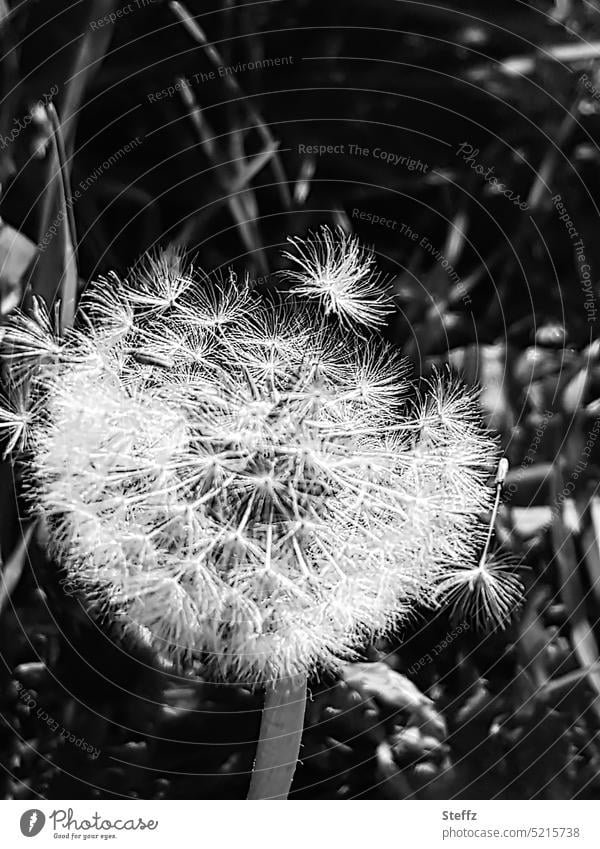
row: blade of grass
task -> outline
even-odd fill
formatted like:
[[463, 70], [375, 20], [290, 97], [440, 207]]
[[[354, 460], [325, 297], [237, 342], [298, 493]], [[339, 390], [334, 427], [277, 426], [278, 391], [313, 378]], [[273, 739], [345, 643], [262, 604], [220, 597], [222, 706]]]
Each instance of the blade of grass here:
[[579, 123], [579, 106], [582, 98], [579, 94], [563, 119], [556, 134], [556, 144], [548, 149], [545, 156], [536, 172], [535, 179], [528, 196], [527, 203], [532, 211], [536, 211], [541, 205], [544, 199], [548, 198], [551, 193], [548, 190], [552, 175], [563, 155], [563, 150], [568, 140]]
[[7, 561], [0, 569], [0, 617], [19, 581], [23, 571], [29, 543], [30, 543], [35, 523], [31, 523], [23, 533], [13, 552]]
[[78, 281], [76, 254], [77, 241], [71, 201], [70, 180], [74, 142], [78, 116], [87, 87], [103, 60], [112, 35], [113, 25], [91, 27], [94, 21], [103, 19], [117, 8], [119, 0], [94, 0], [88, 5], [81, 38], [71, 62], [71, 73], [62, 90], [57, 114], [53, 104], [49, 104], [47, 111], [54, 130], [51, 151], [48, 157], [48, 174], [43, 199], [43, 207], [40, 219], [40, 244], [56, 226], [56, 233], [38, 257], [32, 273], [31, 286], [33, 293], [41, 295], [50, 308], [58, 297], [61, 303], [60, 326], [62, 330], [72, 323], [76, 304]]
[[[18, 48], [11, 24], [10, 11], [6, 0], [0, 0], [0, 35], [1, 65], [2, 75], [0, 121], [0, 138], [6, 138], [13, 115], [13, 108], [19, 97], [19, 55]], [[15, 173], [16, 169], [9, 147], [4, 145], [0, 159], [0, 184], [4, 182]]]
[[582, 535], [583, 554], [587, 568], [592, 594], [600, 605], [600, 497], [594, 495], [585, 509], [583, 518], [584, 524]]
[[[551, 538], [559, 579], [559, 590], [567, 611], [573, 649], [583, 669], [588, 667], [588, 680], [595, 694], [592, 707], [597, 717], [600, 717], [600, 672], [598, 665], [600, 658], [598, 647], [592, 628], [587, 618], [585, 604], [586, 599], [580, 573], [575, 538], [580, 532], [580, 522], [573, 499], [565, 498], [551, 526]], [[552, 491], [553, 503], [558, 505], [565, 486], [562, 468], [556, 465], [552, 477]]]
[[[514, 76], [528, 75], [534, 72], [541, 61], [553, 61], [563, 64], [575, 64], [587, 62], [591, 59], [600, 58], [600, 41], [592, 41], [585, 43], [576, 43], [541, 46], [537, 53], [510, 57], [500, 62], [498, 67], [501, 72], [507, 75]], [[488, 78], [491, 65], [487, 63], [469, 71], [468, 76], [474, 79]]]
[[[191, 37], [201, 45], [211, 63], [218, 68], [225, 64], [216, 47], [209, 42], [203, 30], [182, 3], [174, 1], [168, 4], [173, 13], [181, 22]], [[257, 131], [265, 147], [271, 147], [274, 143], [273, 136], [259, 113], [252, 104], [249, 98], [245, 97], [243, 91], [236, 78], [233, 74], [227, 74], [223, 79], [224, 84], [247, 112], [252, 123], [256, 125]], [[279, 157], [275, 156], [272, 161], [272, 167], [279, 191], [282, 204], [285, 209], [291, 208], [292, 200], [286, 175]]]
[[228, 204], [233, 218], [237, 225], [243, 244], [256, 260], [263, 274], [268, 273], [268, 265], [254, 219], [248, 216], [242, 199], [238, 193], [243, 187], [232, 192], [230, 170], [227, 161], [215, 143], [215, 136], [208, 124], [197, 101], [193, 90], [185, 78], [178, 78], [178, 84], [179, 90], [192, 124], [198, 135], [201, 142], [206, 145], [206, 152], [214, 167], [215, 178], [219, 182], [224, 196], [223, 200]]
[[60, 302], [60, 330], [72, 325], [75, 310], [78, 284], [78, 276], [75, 249], [76, 242], [75, 225], [72, 211], [69, 172], [61, 125], [51, 103], [47, 108], [54, 130], [48, 155], [48, 178], [44, 197], [39, 238], [40, 250], [32, 270], [31, 289], [33, 293], [42, 297], [50, 309], [58, 298]]
[[[95, 27], [88, 25], [82, 37], [73, 62], [71, 74], [65, 85], [64, 94], [59, 103], [60, 115], [63, 133], [65, 150], [69, 159], [72, 154], [78, 116], [86, 90], [92, 77], [97, 73], [103, 60], [113, 34], [113, 23], [107, 25]], [[119, 6], [119, 0], [94, 0], [89, 4], [87, 21], [91, 24], [95, 21], [103, 20]]]
[[[176, 243], [185, 245], [193, 241], [195, 233], [202, 230], [206, 223], [222, 205], [230, 203], [228, 195], [224, 196], [222, 190], [213, 198], [205, 199], [202, 210], [188, 217], [184, 222], [176, 239]], [[237, 194], [255, 175], [261, 171], [273, 155], [274, 149], [259, 152], [251, 159], [246, 161], [244, 167], [228, 187], [228, 194]]]

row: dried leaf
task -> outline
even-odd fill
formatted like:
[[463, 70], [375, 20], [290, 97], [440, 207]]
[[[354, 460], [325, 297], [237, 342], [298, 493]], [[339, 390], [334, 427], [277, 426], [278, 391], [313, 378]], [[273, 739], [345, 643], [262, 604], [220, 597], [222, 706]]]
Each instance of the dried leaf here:
[[408, 715], [407, 724], [418, 726], [432, 736], [442, 739], [446, 736], [446, 726], [443, 717], [435, 710], [432, 700], [423, 694], [409, 679], [395, 671], [382, 661], [374, 663], [356, 663], [345, 666], [342, 672], [343, 680], [365, 699], [373, 699], [382, 709], [390, 714], [402, 712]]
[[27, 272], [36, 256], [37, 248], [33, 242], [8, 224], [0, 222], [0, 314], [6, 315], [19, 305], [22, 299]]

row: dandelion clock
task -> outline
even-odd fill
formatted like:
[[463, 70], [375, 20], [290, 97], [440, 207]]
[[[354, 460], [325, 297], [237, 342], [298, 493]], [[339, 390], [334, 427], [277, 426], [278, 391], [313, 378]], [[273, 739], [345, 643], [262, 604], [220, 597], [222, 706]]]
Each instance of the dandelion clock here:
[[[11, 377], [9, 404], [0, 418], [10, 452], [20, 454], [31, 512], [43, 523], [50, 553], [92, 615], [108, 619], [120, 632], [148, 644], [164, 662], [182, 670], [200, 659], [209, 675], [265, 687], [265, 704], [250, 797], [285, 798], [289, 789], [300, 747], [307, 677], [355, 657], [367, 641], [401, 624], [412, 608], [458, 590], [468, 565], [477, 562], [487, 538], [482, 519], [494, 503], [494, 487], [488, 484], [496, 462], [496, 443], [480, 424], [475, 403], [460, 385], [445, 377], [432, 380], [418, 399], [409, 389], [405, 364], [377, 335], [392, 307], [372, 258], [353, 237], [324, 228], [305, 240], [291, 239], [282, 302], [266, 299], [233, 274], [217, 281], [189, 270], [172, 253], [148, 259], [126, 284], [111, 278], [91, 286], [82, 301], [75, 327], [59, 339], [38, 303], [30, 315], [17, 315], [6, 325], [3, 345]], [[514, 585], [504, 583], [501, 609], [509, 608]]]

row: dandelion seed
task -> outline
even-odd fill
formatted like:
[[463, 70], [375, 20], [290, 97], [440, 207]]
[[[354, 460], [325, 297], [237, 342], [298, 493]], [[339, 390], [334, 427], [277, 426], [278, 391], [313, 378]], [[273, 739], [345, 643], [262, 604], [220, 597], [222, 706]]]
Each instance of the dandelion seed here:
[[172, 309], [181, 302], [183, 297], [193, 284], [193, 277], [183, 269], [183, 253], [175, 247], [157, 254], [147, 254], [136, 269], [132, 279], [127, 288], [127, 296], [131, 304], [139, 308], [145, 316], [160, 314]]
[[476, 567], [464, 567], [451, 570], [445, 575], [438, 588], [438, 596], [443, 603], [450, 606], [454, 617], [458, 620], [472, 622], [480, 630], [506, 627], [518, 608], [523, 596], [524, 588], [518, 576], [514, 559], [493, 554], [480, 561]]
[[252, 295], [250, 291], [248, 277], [241, 284], [238, 280], [237, 275], [231, 270], [227, 280], [207, 278], [203, 287], [194, 291], [192, 296], [188, 300], [181, 316], [182, 320], [189, 325], [217, 331], [221, 331], [228, 327], [236, 325], [239, 331], [249, 321], [258, 308], [258, 302]]
[[110, 346], [117, 343], [135, 330], [134, 311], [130, 301], [119, 294], [120, 282], [117, 276], [111, 273], [107, 278], [100, 278], [97, 284], [85, 293], [81, 301], [79, 315], [84, 318], [90, 333], [95, 335], [99, 344], [103, 343]]
[[405, 401], [404, 393], [407, 387], [406, 379], [407, 371], [406, 364], [401, 362], [392, 350], [376, 343], [367, 343], [359, 346], [353, 358], [346, 378], [347, 386], [344, 397], [353, 399], [367, 408], [371, 415], [383, 415], [387, 421], [391, 421], [396, 411]]
[[16, 451], [23, 451], [26, 445], [28, 427], [32, 417], [28, 401], [22, 392], [14, 392], [11, 406], [0, 406], [0, 432], [5, 434], [7, 442], [4, 452], [4, 458]]
[[523, 596], [524, 589], [516, 573], [514, 558], [496, 553], [488, 555], [500, 503], [501, 492], [508, 470], [508, 460], [502, 457], [498, 465], [495, 481], [496, 492], [484, 545], [477, 567], [463, 566], [449, 570], [438, 587], [438, 593], [445, 603], [451, 604], [456, 614], [473, 621], [478, 628], [493, 627], [505, 627]]
[[317, 300], [322, 306], [326, 314], [331, 313], [337, 315], [341, 323], [351, 330], [361, 326], [377, 328], [385, 324], [386, 316], [392, 311], [391, 302], [382, 284], [380, 274], [375, 270], [375, 257], [360, 245], [358, 239], [338, 229], [335, 233], [323, 226], [317, 233], [311, 233], [306, 241], [296, 236], [288, 239], [296, 251], [284, 251], [284, 256], [296, 265], [298, 269], [285, 271], [283, 275], [293, 283], [292, 292], [298, 296]]
[[4, 350], [4, 357], [11, 369], [11, 379], [17, 384], [28, 375], [42, 360], [55, 358], [59, 354], [61, 347], [60, 343], [53, 333], [49, 315], [42, 301], [34, 298], [33, 305], [33, 314], [28, 316], [20, 312], [16, 312], [10, 315], [3, 329], [2, 345]]

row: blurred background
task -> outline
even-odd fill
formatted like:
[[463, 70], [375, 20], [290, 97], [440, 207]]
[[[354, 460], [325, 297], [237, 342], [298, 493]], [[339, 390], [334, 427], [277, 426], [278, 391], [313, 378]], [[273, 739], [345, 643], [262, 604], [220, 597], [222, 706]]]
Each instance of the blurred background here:
[[[422, 377], [447, 363], [480, 391], [483, 411], [511, 465], [496, 526], [495, 547], [515, 563], [526, 597], [505, 627], [485, 632], [458, 611], [416, 611], [409, 629], [365, 649], [362, 663], [348, 664], [339, 680], [311, 681], [302, 755], [291, 798], [596, 798], [600, 790], [600, 501], [599, 497], [600, 357], [598, 306], [600, 295], [600, 3], [575, 0], [468, 0], [430, 4], [421, 0], [216, 2], [143, 0], [0, 0], [0, 305], [3, 318], [39, 294], [67, 328], [86, 283], [103, 275], [112, 288], [145, 250], [181, 245], [202, 268], [246, 269], [259, 287], [275, 288], [286, 238], [328, 224], [355, 233], [375, 251], [398, 307], [384, 333]], [[246, 793], [260, 718], [260, 696], [243, 687], [177, 678], [158, 669], [151, 658], [88, 620], [64, 592], [21, 510], [19, 469], [5, 459], [1, 469], [0, 520], [0, 793], [7, 798], [239, 798]]]

